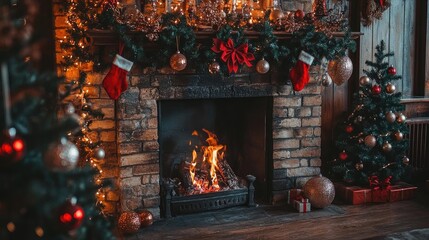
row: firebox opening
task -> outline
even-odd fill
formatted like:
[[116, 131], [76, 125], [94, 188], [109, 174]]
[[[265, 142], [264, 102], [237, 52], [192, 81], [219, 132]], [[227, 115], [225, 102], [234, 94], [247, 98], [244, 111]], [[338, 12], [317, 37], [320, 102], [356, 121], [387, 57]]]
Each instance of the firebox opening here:
[[[194, 130], [198, 132], [200, 138], [207, 135], [206, 130], [217, 135], [218, 141], [224, 148], [223, 156], [235, 175], [240, 179], [246, 179], [246, 175], [250, 174], [256, 176], [255, 186], [257, 202], [269, 202], [270, 198], [272, 177], [272, 111], [273, 97], [253, 97], [251, 98], [204, 99], [170, 100], [162, 100], [158, 102], [160, 157], [160, 179], [183, 179], [183, 168], [189, 169], [193, 156], [193, 150], [197, 149], [192, 141], [196, 138]], [[199, 179], [204, 176], [200, 171]]]

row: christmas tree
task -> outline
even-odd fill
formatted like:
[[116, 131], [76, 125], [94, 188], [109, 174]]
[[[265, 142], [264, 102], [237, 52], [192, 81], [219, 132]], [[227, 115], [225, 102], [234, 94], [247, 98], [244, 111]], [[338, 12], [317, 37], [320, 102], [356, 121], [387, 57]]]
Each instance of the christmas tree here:
[[[94, 182], [94, 177], [97, 173], [92, 167], [76, 168], [79, 158], [79, 151], [76, 145], [67, 139], [81, 128], [79, 116], [69, 107], [62, 111], [58, 103], [65, 98], [72, 89], [65, 86], [59, 93], [59, 84], [63, 81], [53, 74], [39, 74], [31, 66], [31, 56], [37, 55], [36, 39], [32, 38], [33, 25], [38, 10], [34, 1], [0, 0], [0, 31], [2, 35], [0, 39], [0, 100], [0, 239], [114, 239], [109, 227], [109, 223], [96, 204], [96, 193], [100, 186]], [[60, 118], [56, 113], [62, 113]]]
[[368, 186], [370, 179], [376, 179], [381, 182], [394, 182], [399, 180], [404, 173], [405, 169], [409, 162], [405, 152], [408, 147], [408, 141], [403, 137], [407, 132], [407, 127], [405, 123], [406, 117], [402, 112], [405, 108], [400, 102], [402, 94], [396, 90], [395, 82], [402, 78], [396, 74], [396, 69], [388, 63], [387, 58], [394, 56], [393, 52], [385, 53], [385, 44], [383, 41], [376, 47], [375, 62], [366, 61], [366, 65], [372, 68], [368, 71], [364, 70], [365, 75], [359, 79], [359, 91], [354, 97], [353, 110], [345, 121], [338, 126], [336, 145], [339, 152], [329, 169], [333, 178], [342, 180], [347, 183]]

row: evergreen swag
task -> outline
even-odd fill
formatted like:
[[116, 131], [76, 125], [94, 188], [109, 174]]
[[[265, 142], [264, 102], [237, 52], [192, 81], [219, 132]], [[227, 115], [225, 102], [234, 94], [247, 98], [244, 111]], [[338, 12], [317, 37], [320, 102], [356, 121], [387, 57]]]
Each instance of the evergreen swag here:
[[[69, 11], [69, 22], [79, 22], [79, 24], [72, 24], [68, 32], [71, 39], [62, 43], [61, 47], [70, 53], [64, 57], [63, 65], [64, 69], [78, 62], [95, 62], [97, 67], [102, 62], [88, 51], [81, 49], [82, 42], [89, 46], [86, 30], [95, 28], [102, 29], [113, 29], [124, 43], [131, 56], [126, 57], [144, 67], [161, 68], [168, 65], [169, 58], [177, 51], [176, 42], [176, 37], [179, 37], [179, 49], [187, 58], [189, 68], [195, 69], [197, 73], [207, 73], [209, 64], [215, 59], [221, 64], [221, 74], [228, 74], [225, 63], [221, 61], [211, 49], [212, 41], [198, 43], [193, 29], [186, 21], [186, 17], [177, 13], [163, 13], [161, 24], [162, 26], [158, 41], [151, 41], [143, 34], [131, 34], [131, 30], [127, 25], [116, 22], [109, 4], [103, 5], [102, 1], [92, 0], [62, 0], [64, 11]], [[255, 57], [254, 65], [263, 57], [273, 65], [286, 66], [288, 70], [296, 63], [302, 49], [315, 57], [314, 65], [320, 64], [320, 60], [324, 57], [329, 61], [346, 54], [346, 50], [355, 50], [355, 43], [345, 23], [343, 29], [346, 33], [344, 37], [333, 37], [323, 32], [317, 32], [314, 26], [308, 25], [294, 32], [290, 40], [279, 41], [275, 35], [267, 14], [263, 23], [253, 25], [251, 29], [245, 28], [260, 33], [256, 39], [248, 39], [245, 35], [245, 29], [235, 24], [221, 26], [212, 36], [224, 40], [229, 37], [233, 38], [236, 45], [246, 42], [249, 46], [249, 50]], [[101, 12], [96, 6], [103, 6]], [[156, 49], [156, 53], [148, 51]]]
[[401, 78], [393, 67], [390, 68], [386, 58], [394, 56], [393, 52], [385, 53], [385, 44], [382, 40], [380, 44], [376, 47], [375, 62], [370, 61], [366, 61], [366, 65], [372, 68], [368, 71], [364, 71], [368, 78], [364, 76], [360, 80], [360, 87], [358, 92], [354, 96], [354, 109], [343, 123], [338, 124], [336, 145], [338, 152], [337, 158], [330, 164], [329, 171], [332, 178], [337, 180], [341, 180], [347, 183], [365, 186], [369, 186], [369, 178], [375, 176], [382, 182], [391, 177], [392, 182], [405, 179], [409, 171], [404, 171], [409, 167], [405, 152], [408, 147], [408, 141], [402, 137], [408, 132], [405, 122], [405, 119], [402, 114], [404, 107], [400, 102], [402, 94], [394, 91], [393, 84]]

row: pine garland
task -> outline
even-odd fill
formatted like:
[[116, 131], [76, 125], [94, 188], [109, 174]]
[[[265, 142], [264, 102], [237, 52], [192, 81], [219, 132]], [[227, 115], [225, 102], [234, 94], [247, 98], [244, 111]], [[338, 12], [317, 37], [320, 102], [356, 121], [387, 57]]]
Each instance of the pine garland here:
[[[102, 5], [100, 0], [97, 4], [87, 3], [83, 0], [72, 1], [68, 0], [63, 3], [65, 7], [73, 3], [77, 7], [73, 8], [74, 16], [83, 21], [76, 21], [86, 26], [72, 24], [68, 34], [72, 40], [62, 44], [63, 49], [70, 50], [72, 54], [66, 55], [63, 62], [64, 67], [70, 66], [78, 60], [82, 62], [99, 61], [85, 49], [81, 49], [75, 44], [87, 40], [86, 30], [92, 28], [113, 29], [124, 43], [127, 51], [131, 53], [130, 60], [138, 63], [143, 68], [150, 67], [158, 69], [168, 66], [169, 59], [176, 51], [176, 36], [180, 43], [179, 49], [187, 58], [189, 68], [195, 69], [199, 73], [207, 73], [208, 65], [217, 57], [210, 49], [212, 43], [197, 43], [194, 29], [186, 22], [186, 17], [177, 13], [166, 13], [162, 15], [162, 25], [158, 40], [149, 39], [143, 34], [130, 34], [131, 30], [126, 24], [118, 23], [115, 19], [112, 9], [106, 5]], [[236, 46], [245, 42], [249, 44], [249, 49], [258, 60], [263, 57], [272, 63], [284, 66], [288, 69], [296, 63], [300, 52], [304, 50], [315, 57], [314, 65], [318, 65], [323, 57], [329, 60], [345, 55], [347, 50], [355, 50], [355, 44], [347, 27], [343, 28], [346, 33], [344, 37], [333, 37], [326, 33], [316, 31], [315, 26], [309, 25], [300, 29], [294, 33], [291, 39], [279, 42], [273, 31], [272, 23], [266, 20], [247, 29], [259, 32], [259, 37], [255, 39], [249, 39], [243, 35], [244, 31], [243, 27], [230, 21], [219, 27], [213, 36], [225, 40], [229, 37], [233, 37]], [[220, 61], [221, 66], [221, 75], [227, 75], [226, 66]], [[149, 52], [154, 49], [158, 50], [155, 55]], [[93, 8], [97, 5], [102, 10]], [[68, 57], [73, 54], [73, 58]]]

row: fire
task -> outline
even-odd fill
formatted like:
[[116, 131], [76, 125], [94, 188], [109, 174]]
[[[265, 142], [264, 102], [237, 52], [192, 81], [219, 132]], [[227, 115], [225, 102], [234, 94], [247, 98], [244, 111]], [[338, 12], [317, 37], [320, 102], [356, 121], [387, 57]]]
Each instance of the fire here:
[[[194, 150], [192, 152], [192, 160], [189, 166], [189, 173], [193, 186], [194, 190], [200, 193], [208, 192], [219, 191], [221, 188], [219, 184], [218, 174], [219, 168], [219, 161], [223, 161], [224, 153], [227, 147], [218, 143], [218, 139], [215, 134], [205, 129], [202, 130], [209, 136], [205, 141], [208, 145], [198, 146], [199, 145], [194, 146]], [[191, 136], [199, 136], [198, 131], [194, 131]], [[209, 174], [204, 174], [204, 170], [209, 170]], [[199, 174], [196, 172], [199, 171]]]

